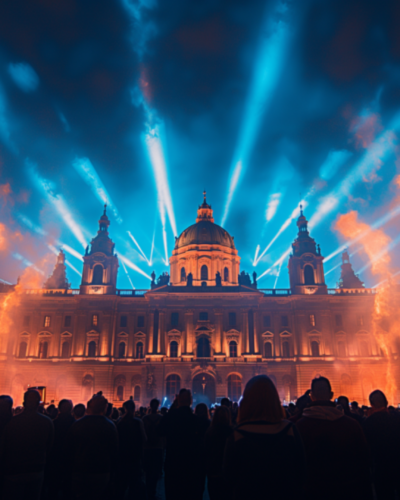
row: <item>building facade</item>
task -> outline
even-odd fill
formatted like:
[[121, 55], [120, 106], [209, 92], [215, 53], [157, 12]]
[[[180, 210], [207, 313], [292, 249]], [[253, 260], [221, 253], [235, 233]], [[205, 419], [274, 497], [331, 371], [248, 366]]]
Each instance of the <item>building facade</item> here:
[[[67, 281], [64, 255], [61, 251], [54, 271], [42, 289], [20, 290], [19, 305], [12, 313], [13, 326], [0, 344], [0, 392], [13, 395], [16, 404], [20, 404], [23, 392], [30, 386], [46, 386], [46, 403], [70, 397], [75, 403], [88, 401], [94, 392], [102, 391], [108, 399], [118, 405], [131, 396], [143, 406], [156, 396], [166, 405], [182, 387], [191, 388], [195, 402], [205, 401], [211, 404], [225, 396], [238, 401], [247, 381], [255, 375], [265, 373], [275, 382], [282, 401], [290, 402], [304, 393], [313, 377], [323, 374], [331, 380], [335, 395], [343, 394], [364, 404], [373, 388], [384, 387], [386, 360], [371, 332], [371, 314], [374, 304], [373, 290], [366, 289], [354, 273], [346, 253], [343, 258], [340, 287], [328, 291], [324, 277], [323, 258], [319, 247], [309, 235], [306, 219], [302, 212], [297, 222], [298, 231], [289, 260], [290, 289], [278, 290], [258, 289], [255, 272], [252, 278], [240, 269], [240, 259], [232, 237], [214, 222], [212, 209], [204, 197], [195, 222], [177, 238], [170, 262], [170, 275], [165, 273], [156, 281], [154, 274], [150, 289], [145, 291], [117, 289], [118, 258], [108, 231], [110, 223], [105, 210], [99, 221], [99, 231], [84, 254], [82, 281], [79, 290], [70, 289]], [[13, 287], [2, 286], [0, 295], [4, 302], [10, 294], [17, 293]]]

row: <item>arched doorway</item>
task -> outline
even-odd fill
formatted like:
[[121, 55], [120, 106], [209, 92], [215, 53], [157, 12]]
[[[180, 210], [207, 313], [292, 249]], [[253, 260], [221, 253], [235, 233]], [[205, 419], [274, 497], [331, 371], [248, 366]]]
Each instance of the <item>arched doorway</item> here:
[[200, 403], [204, 403], [208, 406], [215, 403], [215, 393], [216, 395], [215, 386], [215, 382], [214, 378], [210, 375], [206, 373], [200, 373], [193, 378], [193, 401], [194, 405]]

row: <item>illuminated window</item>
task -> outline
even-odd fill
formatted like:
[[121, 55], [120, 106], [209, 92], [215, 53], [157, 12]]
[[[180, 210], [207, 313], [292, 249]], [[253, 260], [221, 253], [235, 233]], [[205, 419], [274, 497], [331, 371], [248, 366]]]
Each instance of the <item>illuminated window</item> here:
[[179, 322], [179, 314], [178, 312], [174, 312], [172, 313], [171, 314], [171, 326], [178, 326]]
[[90, 341], [88, 345], [88, 357], [95, 357], [96, 355], [96, 342], [94, 341]]
[[319, 343], [316, 341], [312, 341], [311, 344], [311, 353], [313, 357], [317, 357], [320, 356], [320, 352]]
[[51, 317], [49, 316], [45, 316], [44, 319], [44, 327], [50, 327], [51, 321]]
[[272, 358], [272, 343], [270, 342], [266, 342], [264, 346], [264, 357], [267, 358]]
[[101, 265], [97, 264], [98, 265], [95, 265], [93, 269], [93, 273], [92, 284], [102, 284], [103, 282], [103, 268]]
[[48, 342], [46, 341], [41, 341], [39, 345], [39, 358], [42, 359], [47, 359], [48, 355]]
[[229, 344], [229, 356], [233, 358], [236, 358], [237, 356], [237, 343], [235, 341], [231, 341]]
[[124, 399], [124, 387], [121, 385], [120, 384], [117, 388], [117, 400], [119, 401], [123, 401]]
[[290, 356], [290, 346], [288, 341], [283, 341], [282, 344], [282, 356], [286, 358], [289, 358]]
[[123, 328], [127, 327], [127, 316], [124, 315], [120, 317], [120, 327], [125, 327]]
[[64, 341], [62, 345], [62, 348], [61, 357], [65, 359], [70, 357], [70, 345], [68, 341]]
[[137, 327], [144, 327], [145, 325], [145, 317], [141, 315], [137, 317]]
[[134, 389], [134, 401], [139, 402], [140, 400], [141, 393], [141, 389], [139, 385], [136, 385]]
[[99, 315], [96, 314], [92, 315], [92, 326], [98, 326], [98, 316]]
[[313, 314], [312, 313], [309, 317], [309, 321], [311, 326], [313, 327], [317, 326], [316, 325], [315, 315]]
[[65, 316], [64, 322], [64, 326], [66, 327], [70, 327], [71, 326], [71, 322], [72, 318], [71, 316]]
[[199, 321], [208, 321], [208, 312], [200, 312], [199, 315]]
[[314, 271], [313, 267], [311, 265], [307, 265], [305, 266], [304, 267], [304, 283], [307, 285], [313, 285], [315, 284]]
[[229, 315], [229, 326], [236, 326], [236, 313], [234, 312], [230, 312]]
[[19, 348], [18, 357], [21, 358], [25, 358], [27, 353], [27, 342], [24, 342], [24, 341], [20, 343]]
[[224, 281], [229, 281], [229, 271], [227, 267], [225, 267], [224, 270]]
[[178, 394], [180, 390], [181, 380], [179, 376], [175, 374], [174, 374], [167, 376], [166, 383], [166, 396], [171, 404], [174, 400], [176, 394], [177, 395]]
[[178, 357], [178, 344], [176, 341], [172, 341], [170, 344], [170, 356], [171, 358], [175, 358]]
[[136, 345], [136, 358], [139, 359], [143, 359], [144, 355], [143, 344], [142, 342], [138, 342]]
[[240, 399], [242, 391], [241, 388], [241, 380], [239, 376], [235, 374], [233, 374], [228, 377], [228, 398], [232, 401], [236, 402]]
[[267, 327], [271, 327], [271, 318], [268, 314], [267, 316], [263, 316], [263, 326], [269, 328]]
[[342, 319], [342, 315], [338, 314], [336, 314], [335, 317], [335, 322], [337, 327], [342, 327], [343, 325]]
[[283, 315], [282, 317], [281, 315], [281, 326], [286, 327], [290, 326], [289, 325], [288, 315], [287, 317], [287, 315]]
[[204, 264], [201, 268], [201, 280], [208, 280], [208, 267], [205, 265]]
[[30, 316], [24, 316], [23, 321], [23, 326], [25, 327], [29, 327], [30, 323]]
[[186, 280], [186, 272], [184, 267], [182, 267], [181, 270], [181, 282], [187, 281]]
[[118, 356], [120, 358], [125, 358], [126, 350], [126, 344], [125, 342], [121, 342], [119, 343]]

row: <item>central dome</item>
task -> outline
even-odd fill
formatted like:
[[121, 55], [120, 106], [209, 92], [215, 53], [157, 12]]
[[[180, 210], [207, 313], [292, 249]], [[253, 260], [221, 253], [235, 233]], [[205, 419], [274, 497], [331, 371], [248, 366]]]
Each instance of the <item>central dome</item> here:
[[220, 226], [208, 220], [202, 220], [184, 230], [176, 241], [175, 246], [175, 250], [189, 245], [202, 245], [206, 244], [219, 245], [235, 249], [233, 238]]

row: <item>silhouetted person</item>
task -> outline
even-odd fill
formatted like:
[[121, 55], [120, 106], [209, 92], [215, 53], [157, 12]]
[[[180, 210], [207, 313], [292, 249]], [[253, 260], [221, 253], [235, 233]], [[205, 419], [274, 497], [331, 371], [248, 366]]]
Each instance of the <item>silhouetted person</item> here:
[[223, 474], [223, 466], [224, 452], [227, 438], [232, 432], [230, 411], [228, 406], [216, 407], [211, 424], [205, 435], [204, 441], [205, 447], [206, 466], [208, 485], [208, 489], [210, 500], [228, 500], [228, 491]]
[[339, 396], [337, 399], [338, 406], [339, 404], [343, 410], [343, 413], [347, 416], [354, 419], [355, 420], [361, 425], [363, 424], [363, 418], [357, 413], [355, 413], [351, 412], [348, 398], [345, 396]]
[[3, 499], [10, 499], [15, 498], [40, 499], [46, 462], [53, 443], [54, 429], [51, 419], [39, 413], [40, 395], [37, 390], [28, 390], [24, 395], [24, 411], [11, 419], [4, 429], [1, 444], [1, 468], [4, 472]]
[[225, 452], [224, 467], [226, 483], [229, 487], [230, 498], [237, 500], [250, 499], [255, 500], [262, 499], [281, 500], [292, 499], [295, 492], [301, 491], [305, 467], [305, 458], [300, 436], [292, 423], [284, 419], [285, 415], [275, 385], [267, 375], [259, 375], [251, 379], [246, 385], [239, 409], [238, 420], [238, 425], [228, 439]]
[[201, 420], [191, 411], [192, 397], [191, 392], [186, 389], [181, 389], [177, 401], [177, 408], [172, 408], [160, 423], [160, 434], [166, 436], [165, 486], [166, 500], [202, 500], [204, 486], [201, 460], [203, 440], [203, 426]]
[[68, 458], [67, 439], [68, 433], [75, 420], [72, 414], [73, 404], [71, 400], [63, 399], [58, 406], [58, 415], [53, 422], [54, 428], [54, 443], [50, 455], [46, 470], [46, 483], [47, 495], [49, 499], [57, 498], [60, 491], [65, 499], [69, 493], [70, 485], [68, 470]]
[[156, 399], [152, 399], [150, 402], [150, 413], [142, 418], [147, 438], [144, 454], [144, 466], [146, 477], [146, 482], [147, 500], [154, 500], [156, 497], [156, 493], [157, 483], [162, 474], [163, 457], [164, 447], [164, 440], [159, 433], [159, 427], [162, 420], [163, 416], [157, 412], [160, 402]]
[[13, 399], [9, 396], [5, 395], [1, 395], [0, 398], [0, 436], [1, 436], [4, 428], [12, 418], [13, 415], [12, 411], [13, 403]]
[[135, 489], [140, 494], [139, 498], [144, 497], [144, 486], [141, 479], [141, 470], [144, 446], [146, 441], [146, 436], [143, 423], [141, 419], [135, 417], [135, 404], [133, 400], [129, 400], [123, 403], [125, 413], [118, 423], [117, 426], [120, 447], [119, 452], [118, 470], [116, 480], [116, 498], [123, 498], [129, 487], [131, 495]]
[[86, 408], [84, 404], [80, 403], [80, 404], [75, 405], [73, 409], [73, 415], [76, 421], [77, 420], [78, 420], [84, 416], [86, 411]]
[[382, 391], [376, 390], [371, 393], [369, 397], [371, 408], [370, 414], [366, 419], [363, 426], [367, 440], [371, 450], [373, 463], [373, 477], [377, 499], [395, 499], [395, 493], [400, 494], [400, 488], [399, 469], [400, 463], [398, 454], [400, 445], [399, 432], [400, 424], [398, 414], [390, 414], [388, 410], [388, 403], [385, 395]]
[[118, 436], [115, 424], [107, 418], [105, 414], [108, 402], [102, 395], [96, 394], [88, 403], [87, 414], [72, 425], [67, 438], [70, 455], [69, 459], [72, 470], [72, 491], [74, 499], [101, 499], [106, 497], [112, 474], [117, 459], [118, 443]]
[[368, 500], [372, 498], [371, 480], [369, 472], [369, 456], [367, 444], [361, 426], [352, 418], [345, 416], [341, 410], [337, 409], [332, 401], [333, 394], [329, 380], [323, 377], [313, 379], [311, 386], [311, 403], [303, 410], [303, 416], [296, 424], [302, 437], [306, 452], [307, 462], [307, 480], [305, 490], [305, 495], [308, 500], [319, 500], [323, 498], [327, 500], [347, 499], [356, 500]]

